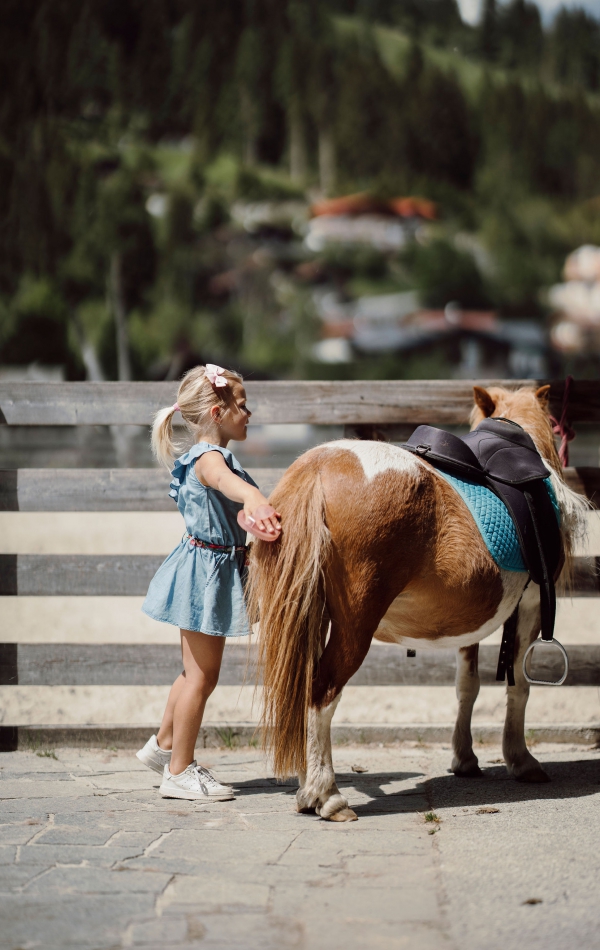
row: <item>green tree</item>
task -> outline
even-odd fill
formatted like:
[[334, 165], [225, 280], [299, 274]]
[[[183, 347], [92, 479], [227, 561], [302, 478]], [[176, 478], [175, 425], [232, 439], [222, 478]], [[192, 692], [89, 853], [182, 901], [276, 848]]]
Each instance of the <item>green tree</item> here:
[[498, 19], [498, 13], [496, 0], [484, 0], [482, 13], [478, 31], [479, 35], [478, 42], [480, 55], [487, 61], [492, 62], [496, 60], [498, 56], [500, 48], [500, 37]]
[[416, 83], [409, 80], [405, 83], [405, 96], [408, 134], [407, 159], [415, 177], [419, 175], [450, 183], [459, 188], [468, 188], [473, 180], [478, 147], [473, 122], [467, 102], [455, 77], [431, 67], [423, 69]]
[[591, 15], [582, 9], [569, 9], [562, 7], [556, 16], [548, 37], [548, 57], [553, 74], [559, 82], [577, 86], [594, 91], [600, 89], [600, 25]]
[[524, 0], [513, 0], [499, 10], [498, 22], [500, 41], [500, 60], [502, 64], [512, 69], [523, 69], [530, 71], [537, 69], [540, 63], [544, 46], [544, 37], [539, 9], [535, 4]]

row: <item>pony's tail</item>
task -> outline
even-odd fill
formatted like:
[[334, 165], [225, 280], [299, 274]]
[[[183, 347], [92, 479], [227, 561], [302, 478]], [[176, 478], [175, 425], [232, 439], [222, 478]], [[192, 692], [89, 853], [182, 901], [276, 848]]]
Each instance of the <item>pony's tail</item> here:
[[290, 468], [273, 494], [271, 502], [282, 517], [281, 537], [275, 542], [253, 542], [248, 585], [248, 604], [251, 621], [260, 623], [259, 648], [259, 668], [262, 672], [264, 692], [262, 723], [262, 746], [272, 753], [275, 774], [280, 777], [298, 774], [306, 769], [307, 716], [311, 700], [313, 676], [320, 652], [325, 609], [324, 570], [330, 544], [330, 534], [325, 523], [324, 494], [320, 478], [311, 453]]
[[153, 423], [151, 437], [151, 443], [153, 452], [156, 458], [170, 470], [173, 462], [177, 454], [173, 438], [173, 427], [172, 422], [175, 411], [175, 407], [167, 407], [158, 411], [155, 416]]

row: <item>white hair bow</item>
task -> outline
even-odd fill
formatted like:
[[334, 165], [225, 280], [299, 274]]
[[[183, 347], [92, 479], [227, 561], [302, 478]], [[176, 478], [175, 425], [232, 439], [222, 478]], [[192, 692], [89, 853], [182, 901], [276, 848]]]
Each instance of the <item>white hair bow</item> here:
[[224, 368], [214, 364], [206, 364], [206, 374], [210, 382], [215, 388], [227, 387], [227, 379], [222, 375], [225, 371]]

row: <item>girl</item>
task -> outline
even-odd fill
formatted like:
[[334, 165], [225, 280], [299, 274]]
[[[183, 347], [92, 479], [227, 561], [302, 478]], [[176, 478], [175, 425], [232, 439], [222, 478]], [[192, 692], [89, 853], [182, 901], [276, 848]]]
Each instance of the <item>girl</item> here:
[[246, 404], [246, 395], [241, 376], [212, 364], [191, 369], [181, 380], [175, 405], [157, 412], [152, 431], [152, 446], [156, 457], [170, 468], [176, 453], [173, 441], [172, 418], [178, 409], [196, 444], [175, 462], [170, 492], [185, 520], [186, 532], [179, 546], [168, 556], [152, 580], [142, 609], [150, 618], [179, 626], [184, 670], [172, 686], [159, 732], [136, 755], [145, 765], [163, 774], [160, 795], [171, 798], [226, 800], [233, 798], [233, 788], [220, 784], [209, 770], [195, 763], [194, 748], [207, 699], [217, 685], [226, 637], [245, 635], [250, 632], [245, 610], [243, 587], [247, 551], [245, 531], [238, 525], [237, 515], [242, 509], [247, 522], [275, 540], [280, 531], [279, 517], [227, 447], [229, 440], [244, 441], [251, 413]]

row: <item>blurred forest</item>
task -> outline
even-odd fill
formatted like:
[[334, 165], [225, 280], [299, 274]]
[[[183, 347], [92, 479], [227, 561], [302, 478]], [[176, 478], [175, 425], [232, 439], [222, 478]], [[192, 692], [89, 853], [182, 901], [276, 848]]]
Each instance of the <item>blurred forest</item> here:
[[[423, 305], [492, 308], [504, 318], [545, 319], [544, 289], [559, 279], [565, 256], [580, 243], [600, 243], [600, 24], [584, 11], [563, 9], [546, 28], [534, 3], [514, 0], [502, 5], [486, 0], [478, 27], [462, 22], [455, 0], [4, 0], [1, 7], [0, 210], [0, 364], [60, 364], [69, 379], [173, 379], [199, 358], [220, 361], [263, 377], [444, 375], [444, 368], [389, 354], [357, 358], [350, 366], [318, 365], [313, 352], [320, 328], [314, 302], [314, 287], [326, 285], [350, 301], [362, 295], [416, 290]], [[312, 251], [304, 239], [309, 204], [324, 197], [360, 192], [383, 198], [418, 194], [438, 204], [439, 220], [417, 230], [415, 239], [395, 251], [332, 245]], [[579, 363], [579, 370], [596, 376], [596, 365]]]

